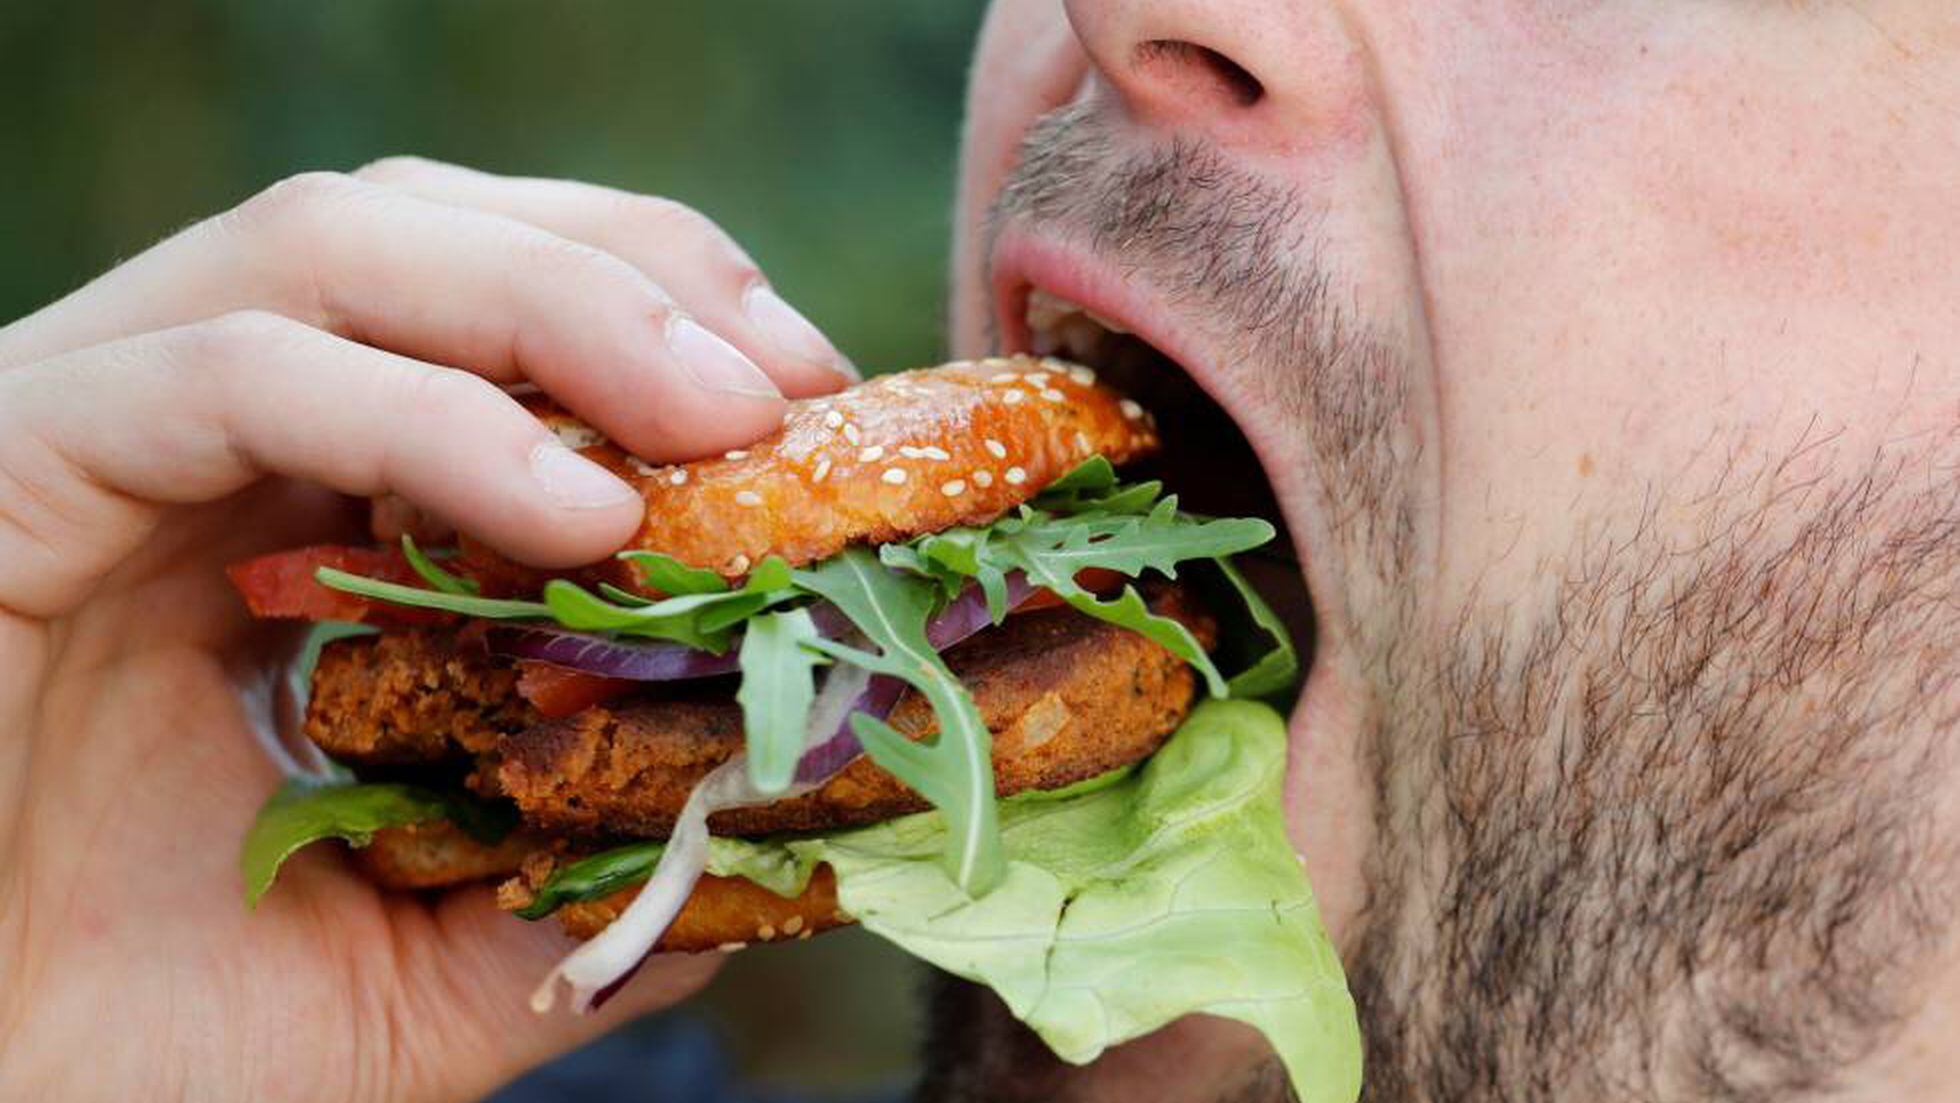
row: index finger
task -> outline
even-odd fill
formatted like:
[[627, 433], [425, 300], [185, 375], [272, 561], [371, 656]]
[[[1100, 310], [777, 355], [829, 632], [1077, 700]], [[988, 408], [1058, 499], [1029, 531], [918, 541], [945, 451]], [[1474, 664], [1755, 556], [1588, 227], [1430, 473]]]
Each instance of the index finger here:
[[598, 560], [625, 542], [645, 513], [641, 497], [631, 486], [567, 447], [510, 397], [480, 378], [368, 348], [271, 314], [245, 313], [94, 348], [0, 375], [0, 607], [38, 618], [64, 613], [148, 538], [165, 506], [220, 500], [267, 474], [289, 475], [361, 497], [396, 491], [516, 558], [543, 566], [569, 566]]

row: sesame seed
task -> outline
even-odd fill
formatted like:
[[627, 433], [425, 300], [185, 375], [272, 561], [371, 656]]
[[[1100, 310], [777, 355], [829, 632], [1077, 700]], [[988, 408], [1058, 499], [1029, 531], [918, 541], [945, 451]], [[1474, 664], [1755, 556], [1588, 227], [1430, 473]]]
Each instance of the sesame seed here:
[[1051, 402], [1064, 402], [1067, 396], [1062, 391], [1052, 388], [1045, 388], [1040, 391], [1040, 396], [1044, 399]]
[[565, 447], [573, 449], [582, 449], [601, 443], [604, 438], [596, 429], [577, 423], [561, 422], [550, 425], [552, 432]]
[[1071, 380], [1080, 386], [1090, 386], [1095, 382], [1097, 377], [1094, 370], [1085, 366], [1077, 365], [1069, 368], [1068, 375]]
[[1009, 405], [1016, 405], [1023, 401], [1026, 397], [1026, 393], [1018, 389], [1004, 392], [1002, 396], [1002, 403]]
[[821, 482], [825, 480], [830, 472], [833, 462], [827, 457], [820, 460], [814, 469], [812, 477], [812, 482]]
[[1009, 372], [1002, 372], [994, 375], [989, 378], [988, 382], [995, 384], [1001, 384], [1012, 383], [1021, 378], [1017, 372]]
[[728, 561], [727, 565], [730, 572], [739, 574], [747, 571], [751, 565], [751, 559], [745, 554], [739, 553]]
[[1038, 388], [1042, 388], [1047, 386], [1051, 377], [1049, 372], [1042, 371], [1026, 373], [1025, 378], [1028, 383]]
[[1091, 451], [1091, 446], [1088, 436], [1083, 432], [1079, 430], [1075, 433], [1075, 442], [1079, 450], [1085, 453]]
[[719, 944], [718, 949], [721, 953], [728, 954], [737, 952], [746, 948], [747, 943], [740, 941], [732, 941]]
[[738, 504], [751, 507], [760, 506], [763, 502], [762, 496], [751, 490], [742, 490], [736, 494], [735, 499]]
[[1025, 470], [1017, 465], [1008, 468], [1004, 475], [1005, 480], [1011, 485], [1019, 485], [1025, 482], [1027, 477]]
[[975, 485], [984, 489], [991, 486], [994, 480], [993, 474], [989, 471], [984, 469], [978, 469], [971, 473], [971, 479]]
[[874, 445], [863, 448], [858, 454], [858, 461], [866, 463], [873, 462], [883, 457], [886, 449], [881, 445]]
[[854, 446], [858, 445], [861, 440], [861, 435], [858, 427], [854, 424], [847, 424], [842, 427], [842, 432], [847, 442]]
[[776, 930], [773, 925], [764, 923], [757, 929], [757, 935], [760, 940], [766, 942], [773, 941], [777, 934]]
[[749, 452], [745, 450], [735, 449], [737, 450], [730, 450], [724, 453], [723, 459], [733, 461], [742, 460], [748, 458]]
[[678, 486], [684, 485], [688, 480], [688, 470], [677, 468], [668, 477], [669, 485]]
[[881, 476], [883, 482], [893, 485], [901, 485], [907, 480], [907, 474], [904, 469], [897, 467], [888, 467]]
[[784, 935], [793, 936], [800, 932], [804, 925], [803, 917], [799, 915], [793, 915], [784, 921], [782, 929]]
[[908, 445], [901, 445], [898, 450], [901, 456], [905, 458], [916, 459], [925, 458], [927, 454], [926, 450], [919, 447]]
[[845, 422], [844, 416], [839, 412], [833, 409], [825, 412], [823, 419], [823, 423], [826, 427], [834, 430], [840, 428]]
[[1131, 399], [1125, 398], [1119, 401], [1119, 408], [1126, 419], [1134, 421], [1142, 418], [1144, 411], [1140, 405]]
[[1007, 454], [1007, 448], [999, 441], [992, 438], [986, 438], [983, 443], [987, 451], [997, 459], [1005, 459]]
[[643, 477], [649, 477], [656, 474], [656, 469], [637, 456], [628, 456], [625, 461], [628, 468], [637, 475]]
[[924, 458], [942, 461], [951, 460], [951, 455], [945, 450], [937, 446], [927, 446], [919, 450]]
[[966, 491], [966, 483], [959, 479], [954, 479], [943, 484], [941, 488], [942, 494], [948, 497], [958, 497]]
[[797, 935], [798, 940], [807, 940], [815, 933], [813, 928], [803, 930], [801, 933]]

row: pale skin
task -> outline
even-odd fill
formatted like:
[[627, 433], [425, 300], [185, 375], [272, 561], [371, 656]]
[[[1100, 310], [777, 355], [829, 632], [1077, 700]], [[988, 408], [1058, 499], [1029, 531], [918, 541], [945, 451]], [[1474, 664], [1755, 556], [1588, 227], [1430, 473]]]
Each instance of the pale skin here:
[[[957, 221], [953, 351], [987, 351], [999, 293], [1065, 281], [1178, 355], [1257, 444], [1307, 558], [1322, 640], [1295, 722], [1289, 815], [1330, 925], [1377, 1007], [1423, 1009], [1392, 952], [1470, 923], [1422, 879], [1464, 865], [1425, 773], [1367, 761], [1371, 751], [1429, 762], [1426, 732], [1516, 731], [1508, 746], [1559, 746], [1558, 724], [1470, 725], [1461, 701], [1415, 697], [1402, 673], [1458, 673], [1458, 625], [1525, 631], [1575, 564], [1626, 562], [1651, 545], [1671, 571], [1758, 519], [1770, 540], [1806, 519], [1791, 487], [1852, 481], [1882, 452], [1900, 490], [1849, 526], [1855, 535], [1933, 510], [1954, 479], [1960, 348], [1960, 11], [1926, 0], [1798, 4], [1151, 0], [1006, 0], [991, 11], [976, 66]], [[0, 336], [0, 808], [0, 1033], [11, 1091], [34, 1099], [85, 1058], [104, 1099], [169, 1087], [195, 1098], [467, 1098], [632, 1013], [677, 999], [706, 979], [697, 961], [657, 961], [598, 1020], [531, 1019], [522, 998], [562, 945], [462, 894], [435, 907], [377, 896], [327, 856], [307, 857], [256, 916], [235, 907], [234, 845], [274, 775], [243, 730], [225, 662], [256, 644], [217, 569], [253, 551], [348, 535], [347, 514], [305, 487], [403, 495], [520, 557], [546, 564], [593, 559], [625, 539], [635, 515], [616, 487], [534, 459], [543, 435], [483, 381], [534, 380], [650, 459], [709, 454], [766, 433], [790, 396], [836, 385], [822, 339], [752, 323], [754, 268], [709, 225], [656, 202], [397, 162], [288, 186], [176, 238]], [[984, 225], [1031, 123], [1076, 100], [1113, 157], [1148, 157], [1181, 142], [1312, 213], [1273, 262], [1330, 272], [1339, 308], [1384, 347], [1406, 392], [1384, 454], [1408, 522], [1409, 569], [1391, 580], [1331, 501], [1354, 478], [1311, 444], [1332, 400], [1275, 400], [1302, 362], [1240, 344], [1229, 289], [1188, 293], [1164, 256], [1114, 258], [1077, 227], [1011, 211], [995, 236]], [[1942, 1099], [1960, 1083], [1950, 1026], [1960, 1015], [1960, 964], [1948, 929], [1912, 942], [1909, 979], [1870, 977], [1897, 1007], [1813, 1096], [1778, 1081], [1780, 1098]], [[1920, 635], [1894, 633], [1925, 665], [1910, 685], [1867, 676], [1844, 654], [1775, 689], [1791, 707], [1762, 725], [1794, 753], [1829, 741], [1798, 719], [1849, 695], [1902, 722], [1885, 744], [1940, 747], [1951, 734], [1951, 642], [1935, 604]], [[1247, 1035], [1196, 1020], [1127, 1048], [1068, 1085], [1073, 1099], [1213, 1099], [1263, 1052]], [[1672, 1070], [1700, 1024], [1653, 990], [1596, 982], [1626, 1014], [1599, 1036], [1662, 1038], [1626, 1066]], [[1446, 1098], [1443, 1043], [1422, 1032], [1376, 1050], [1379, 1099]], [[672, 301], [756, 365], [704, 388], [660, 339]], [[1918, 777], [1919, 854], [1952, 836], [1960, 788], [1938, 757]], [[1497, 1032], [1465, 1051], [1523, 1099], [1531, 1043]], [[1558, 1050], [1541, 1097], [1594, 1098], [1604, 1058]], [[1915, 600], [1954, 592], [1932, 540], [1915, 557]], [[1668, 1100], [1736, 1098], [1669, 1072], [1641, 1086]], [[1586, 1017], [1548, 996], [1539, 1040]], [[1817, 969], [1799, 968], [1775, 1002], [1802, 1008]], [[1584, 636], [1550, 652], [1549, 669], [1587, 650]], [[1721, 733], [1669, 731], [1693, 752]], [[1603, 781], [1605, 817], [1633, 806]], [[1474, 771], [1449, 796], [1482, 796]], [[1773, 577], [1754, 603], [1782, 607]]]
[[244, 910], [235, 859], [240, 836], [277, 773], [246, 728], [234, 677], [273, 640], [243, 617], [220, 568], [259, 550], [359, 538], [365, 521], [346, 496], [394, 492], [532, 562], [570, 564], [605, 556], [638, 524], [638, 495], [561, 447], [494, 384], [533, 381], [645, 456], [680, 459], [745, 444], [778, 422], [786, 398], [841, 387], [848, 363], [771, 292], [752, 262], [709, 221], [673, 203], [574, 184], [505, 180], [418, 161], [390, 160], [347, 176], [298, 177], [175, 237], [0, 335], [0, 773], [0, 947], [0, 1094], [8, 1098], [468, 1099], [563, 1050], [700, 987], [714, 968], [705, 957], [653, 961], [614, 1003], [593, 1017], [533, 1015], [526, 996], [570, 944], [549, 925], [514, 922], [475, 890], [432, 903], [378, 893], [331, 855], [305, 855], [256, 913]]

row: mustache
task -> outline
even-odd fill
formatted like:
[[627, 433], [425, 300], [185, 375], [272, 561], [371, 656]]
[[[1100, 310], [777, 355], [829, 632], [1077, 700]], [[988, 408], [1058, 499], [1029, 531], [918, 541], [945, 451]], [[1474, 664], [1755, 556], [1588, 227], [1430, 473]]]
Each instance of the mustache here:
[[990, 246], [1007, 224], [1022, 223], [1075, 239], [1132, 273], [1144, 272], [1173, 304], [1206, 315], [1238, 339], [1299, 346], [1298, 325], [1329, 321], [1329, 293], [1335, 282], [1319, 263], [1314, 241], [1322, 210], [1300, 193], [1234, 167], [1212, 147], [1184, 138], [1143, 152], [1125, 152], [1115, 143], [1108, 116], [1090, 102], [1076, 102], [1041, 117], [1022, 140], [1017, 165], [991, 207], [987, 223]]
[[1394, 328], [1362, 316], [1352, 282], [1335, 273], [1325, 250], [1326, 201], [1243, 169], [1209, 145], [1186, 137], [1137, 151], [1118, 145], [1109, 115], [1087, 99], [1055, 110], [1034, 123], [1021, 143], [1018, 163], [988, 211], [986, 257], [1008, 225], [1079, 243], [1126, 275], [1151, 285], [1183, 323], [1204, 335], [1257, 401], [1297, 428], [1312, 450], [1325, 511], [1343, 522], [1336, 537], [1353, 545], [1354, 558], [1388, 582], [1408, 577], [1415, 557], [1411, 469], [1422, 449], [1410, 431], [1412, 362]]

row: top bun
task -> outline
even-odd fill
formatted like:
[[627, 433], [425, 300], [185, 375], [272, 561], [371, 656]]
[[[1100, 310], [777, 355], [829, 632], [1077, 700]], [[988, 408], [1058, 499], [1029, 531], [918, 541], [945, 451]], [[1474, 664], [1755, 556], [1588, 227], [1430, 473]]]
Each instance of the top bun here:
[[959, 525], [988, 523], [1081, 463], [1098, 453], [1118, 465], [1156, 449], [1153, 420], [1139, 406], [1097, 382], [1093, 370], [1053, 359], [1022, 356], [960, 362], [877, 377], [831, 396], [792, 401], [781, 429], [748, 448], [685, 464], [654, 466], [628, 455], [572, 416], [548, 405], [536, 411], [568, 443], [633, 484], [646, 499], [646, 519], [628, 548], [659, 552], [735, 579], [772, 554], [798, 566], [832, 556], [850, 545], [896, 541]]

